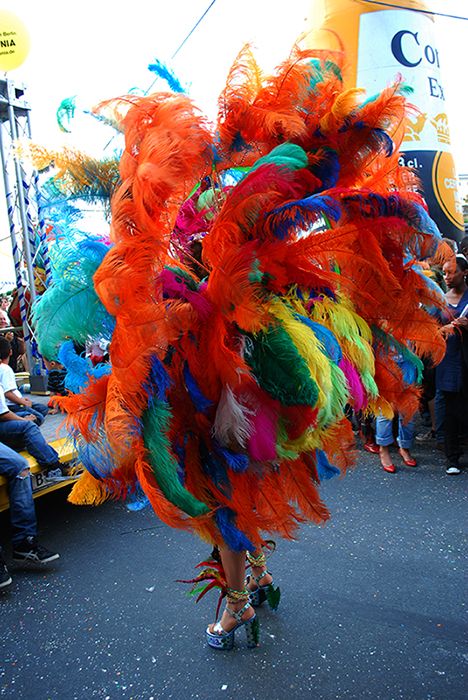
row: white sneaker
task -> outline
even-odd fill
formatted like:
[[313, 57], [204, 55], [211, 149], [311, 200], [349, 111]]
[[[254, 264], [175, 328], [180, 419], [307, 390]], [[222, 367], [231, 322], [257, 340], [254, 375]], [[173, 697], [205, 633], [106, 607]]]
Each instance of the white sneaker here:
[[450, 465], [446, 470], [446, 474], [459, 474], [461, 470], [456, 466], [454, 465]]

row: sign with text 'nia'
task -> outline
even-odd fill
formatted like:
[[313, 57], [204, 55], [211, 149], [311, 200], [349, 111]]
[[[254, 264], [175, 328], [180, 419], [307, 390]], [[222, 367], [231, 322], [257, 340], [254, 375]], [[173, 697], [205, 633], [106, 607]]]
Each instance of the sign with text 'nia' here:
[[28, 30], [22, 20], [10, 11], [0, 9], [0, 71], [8, 72], [20, 66], [26, 59], [29, 53], [30, 47], [30, 38]]

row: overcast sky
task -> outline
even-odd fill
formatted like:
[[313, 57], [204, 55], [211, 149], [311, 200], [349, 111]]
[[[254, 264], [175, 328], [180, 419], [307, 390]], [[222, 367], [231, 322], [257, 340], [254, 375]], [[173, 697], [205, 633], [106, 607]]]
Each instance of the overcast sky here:
[[[154, 80], [146, 65], [156, 58], [168, 62], [182, 83], [191, 86], [190, 93], [204, 110], [212, 112], [229, 67], [244, 43], [254, 41], [261, 64], [270, 69], [288, 54], [290, 47], [303, 30], [312, 0], [291, 0], [284, 2], [273, 0], [217, 0], [171, 63], [171, 57], [210, 4], [212, 0], [178, 0], [162, 1], [134, 0], [124, 3], [107, 0], [81, 0], [72, 4], [61, 0], [0, 0], [0, 7], [14, 12], [25, 22], [31, 36], [31, 51], [24, 64], [8, 74], [16, 83], [23, 82], [28, 86], [27, 95], [32, 108], [33, 139], [50, 147], [67, 142], [85, 148], [93, 142], [98, 125], [82, 113], [100, 101], [127, 92], [135, 87], [146, 91]], [[458, 173], [468, 173], [468, 140], [465, 135], [468, 94], [466, 87], [468, 56], [468, 21], [437, 18], [436, 27], [454, 155]], [[79, 112], [71, 135], [61, 135], [56, 122], [56, 110], [63, 99], [77, 94]], [[468, 17], [468, 0], [431, 0], [432, 10]], [[154, 89], [165, 89], [165, 84], [157, 84]]]

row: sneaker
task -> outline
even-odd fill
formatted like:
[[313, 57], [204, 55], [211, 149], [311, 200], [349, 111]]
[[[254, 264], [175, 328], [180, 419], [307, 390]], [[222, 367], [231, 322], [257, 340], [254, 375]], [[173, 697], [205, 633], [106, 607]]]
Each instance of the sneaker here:
[[460, 470], [461, 471], [456, 465], [450, 465], [446, 470], [446, 474], [460, 474]]
[[28, 561], [40, 563], [47, 563], [59, 558], [59, 553], [54, 553], [39, 545], [36, 537], [29, 536], [23, 539], [19, 544], [14, 546], [13, 551], [13, 561]]
[[58, 469], [53, 469], [48, 471], [47, 475], [45, 477], [45, 481], [48, 483], [54, 483], [66, 480], [69, 478], [68, 476], [63, 474], [61, 470], [62, 469], [56, 468]]
[[6, 587], [12, 583], [12, 579], [5, 563], [0, 554], [0, 588]]
[[434, 440], [435, 438], [435, 431], [431, 429], [430, 430], [423, 433], [421, 433], [415, 436], [416, 441], [425, 441]]

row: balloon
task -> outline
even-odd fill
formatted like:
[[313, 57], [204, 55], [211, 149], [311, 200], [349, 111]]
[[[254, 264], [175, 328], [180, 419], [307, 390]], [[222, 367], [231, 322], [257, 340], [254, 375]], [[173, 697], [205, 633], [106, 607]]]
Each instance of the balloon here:
[[29, 53], [30, 47], [30, 38], [29, 33], [25, 25], [20, 18], [11, 12], [6, 10], [0, 10], [0, 71], [10, 71], [20, 66], [26, 59]]

